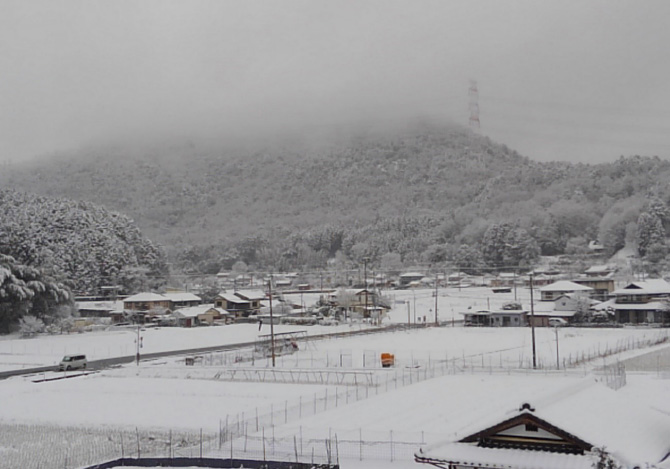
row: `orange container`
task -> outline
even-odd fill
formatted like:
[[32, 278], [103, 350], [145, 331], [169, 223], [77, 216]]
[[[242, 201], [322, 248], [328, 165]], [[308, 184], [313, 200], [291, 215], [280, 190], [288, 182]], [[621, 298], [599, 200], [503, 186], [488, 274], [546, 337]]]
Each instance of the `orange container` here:
[[381, 356], [381, 361], [382, 367], [389, 367], [394, 366], [395, 358], [393, 354], [387, 353], [382, 353]]

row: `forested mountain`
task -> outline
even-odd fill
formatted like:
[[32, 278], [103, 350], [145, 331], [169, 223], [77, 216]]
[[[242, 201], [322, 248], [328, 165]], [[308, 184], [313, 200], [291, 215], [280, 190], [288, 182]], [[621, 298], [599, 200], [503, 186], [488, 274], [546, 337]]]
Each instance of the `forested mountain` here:
[[[31, 276], [43, 276], [61, 284], [76, 293], [97, 293], [101, 285], [122, 285], [130, 292], [154, 282], [163, 282], [166, 266], [164, 253], [141, 234], [139, 230], [128, 217], [87, 202], [50, 198], [6, 189], [0, 191], [0, 254], [6, 263], [7, 271], [22, 272], [28, 269], [40, 269]], [[8, 297], [3, 292], [15, 289], [0, 282], [0, 304]], [[8, 275], [0, 275], [0, 280], [10, 279]]]
[[196, 144], [144, 146], [123, 145], [92, 148], [25, 166], [13, 166], [2, 173], [0, 185], [52, 196], [92, 202], [131, 216], [144, 233], [169, 249], [175, 267], [210, 274], [241, 260], [250, 267], [278, 270], [325, 267], [326, 261], [348, 263], [369, 256], [373, 265], [389, 259], [403, 263], [456, 261], [461, 266], [531, 264], [539, 254], [551, 255], [584, 251], [589, 241], [599, 239], [610, 254], [628, 244], [657, 262], [664, 261], [668, 214], [670, 163], [655, 157], [624, 156], [609, 164], [538, 163], [482, 136], [458, 128], [423, 124], [390, 133], [371, 132], [317, 142], [309, 139], [237, 148]]

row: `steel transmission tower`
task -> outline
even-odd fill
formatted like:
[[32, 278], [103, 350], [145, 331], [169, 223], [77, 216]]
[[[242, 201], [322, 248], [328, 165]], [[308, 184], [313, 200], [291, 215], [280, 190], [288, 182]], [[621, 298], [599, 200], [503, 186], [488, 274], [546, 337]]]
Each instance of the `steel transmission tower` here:
[[479, 130], [480, 126], [479, 112], [478, 95], [477, 81], [470, 79], [469, 96], [469, 108], [470, 112], [469, 123], [469, 127], [474, 131]]

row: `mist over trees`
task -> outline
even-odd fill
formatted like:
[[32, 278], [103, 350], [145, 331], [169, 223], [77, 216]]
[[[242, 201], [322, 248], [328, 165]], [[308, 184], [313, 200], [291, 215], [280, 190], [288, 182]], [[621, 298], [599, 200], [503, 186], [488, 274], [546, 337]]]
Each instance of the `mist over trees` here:
[[[608, 256], [625, 247], [662, 270], [667, 262], [667, 246], [670, 163], [655, 157], [622, 157], [614, 162], [596, 165], [536, 162], [488, 139], [457, 127], [441, 127], [424, 123], [390, 134], [367, 132], [322, 142], [281, 141], [251, 148], [205, 146], [192, 143], [141, 148], [120, 146], [91, 148], [72, 155], [62, 155], [33, 167], [14, 167], [0, 178], [4, 187], [24, 187], [43, 194], [93, 202], [131, 216], [146, 235], [165, 246], [174, 268], [188, 273], [207, 274], [233, 269], [284, 271], [358, 266], [363, 258], [369, 258], [371, 267], [398, 270], [408, 265], [449, 263], [472, 271], [513, 266], [531, 267], [541, 255], [577, 255], [588, 251], [589, 242], [598, 240]], [[108, 263], [104, 256], [87, 255], [103, 277], [125, 278], [129, 288], [138, 277], [150, 278], [166, 260], [155, 258], [151, 245], [137, 239], [128, 246], [113, 244], [97, 252], [122, 252], [130, 264]], [[29, 255], [47, 256], [28, 246], [20, 246]], [[104, 244], [96, 234], [87, 238], [92, 246]], [[72, 265], [69, 270], [78, 278], [87, 276]]]

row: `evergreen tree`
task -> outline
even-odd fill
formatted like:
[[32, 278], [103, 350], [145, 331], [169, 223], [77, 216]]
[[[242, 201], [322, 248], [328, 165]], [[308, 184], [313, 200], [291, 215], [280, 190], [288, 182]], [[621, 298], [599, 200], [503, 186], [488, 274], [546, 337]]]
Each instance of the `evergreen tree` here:
[[18, 263], [13, 257], [0, 254], [0, 332], [8, 332], [22, 318], [29, 315], [39, 318], [48, 318], [61, 305], [71, 302], [71, 294], [64, 286], [53, 281], [47, 277], [38, 269]]
[[656, 244], [663, 244], [665, 240], [665, 231], [661, 220], [657, 215], [647, 212], [642, 212], [638, 218], [637, 225], [636, 239], [638, 248], [638, 252], [640, 256], [644, 257], [646, 254], [649, 246]]

